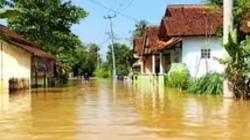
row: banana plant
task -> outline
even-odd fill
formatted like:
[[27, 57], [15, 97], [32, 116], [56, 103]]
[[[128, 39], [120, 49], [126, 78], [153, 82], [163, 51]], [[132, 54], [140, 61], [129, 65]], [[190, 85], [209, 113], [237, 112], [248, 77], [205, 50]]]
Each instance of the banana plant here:
[[238, 41], [238, 35], [237, 30], [233, 30], [230, 34], [229, 37], [228, 42], [224, 47], [227, 52], [229, 56], [228, 58], [220, 59], [216, 58], [220, 63], [226, 65], [225, 76], [230, 82], [231, 83], [231, 87], [230, 87], [235, 94], [235, 96], [240, 98], [242, 99], [247, 97], [246, 88], [247, 87], [246, 82], [248, 80], [250, 72], [250, 37], [246, 35], [246, 39], [241, 41]]

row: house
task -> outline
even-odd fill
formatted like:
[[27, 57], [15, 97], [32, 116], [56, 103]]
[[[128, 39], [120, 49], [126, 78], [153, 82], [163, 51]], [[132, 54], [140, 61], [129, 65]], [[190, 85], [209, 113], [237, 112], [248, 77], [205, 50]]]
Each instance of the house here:
[[166, 39], [175, 37], [179, 37], [183, 40], [181, 42], [179, 58], [181, 63], [185, 63], [192, 77], [200, 77], [205, 75], [210, 72], [217, 72], [222, 73], [224, 70], [224, 66], [219, 63], [214, 57], [225, 58], [227, 54], [223, 47], [219, 37], [217, 37], [217, 32], [220, 26], [222, 26], [222, 21], [223, 17], [222, 10], [219, 8], [210, 7], [201, 5], [170, 5], [167, 9], [164, 17], [162, 20], [160, 28], [160, 33], [159, 35], [161, 39]]
[[172, 61], [173, 62], [179, 62], [179, 61], [174, 55], [170, 55], [173, 53], [171, 49], [172, 47], [176, 49], [172, 49], [174, 50], [179, 48], [176, 46], [180, 46], [181, 40], [181, 38], [175, 37], [177, 38], [172, 38], [166, 41], [160, 40], [159, 35], [160, 27], [154, 26], [150, 26], [149, 28], [148, 26], [143, 37], [137, 38], [134, 39], [134, 49], [133, 47], [134, 52], [134, 56], [136, 56], [137, 60], [136, 66], [139, 66], [140, 70], [140, 74], [147, 75], [161, 75], [165, 73], [169, 70]]
[[[7, 27], [2, 25], [0, 25], [0, 60], [0, 81], [1, 89], [9, 89], [9, 88], [13, 89], [30, 88], [31, 86], [31, 82], [34, 75], [32, 74], [38, 72], [38, 66], [41, 65], [41, 62], [45, 62], [50, 64], [46, 66], [46, 72], [52, 75], [49, 69], [50, 69], [52, 63], [54, 63], [56, 59], [55, 56], [52, 55], [43, 51], [43, 50], [36, 48], [33, 43], [30, 42], [23, 38], [22, 36], [11, 30]], [[16, 82], [21, 82], [20, 84], [16, 85], [14, 85], [18, 83]]]
[[[165, 14], [161, 22], [160, 27], [148, 27], [143, 37], [143, 41], [142, 46], [134, 43], [135, 53], [141, 57], [137, 60], [141, 62], [141, 74], [153, 75], [157, 74], [160, 75], [165, 73], [169, 70], [171, 63], [185, 63], [192, 77], [200, 77], [205, 75], [210, 72], [216, 72], [220, 73], [224, 72], [225, 67], [213, 58], [223, 58], [227, 57], [227, 53], [223, 48], [221, 39], [217, 35], [218, 30], [222, 27], [223, 19], [223, 12], [221, 8], [211, 7], [203, 5], [169, 5], [166, 10]], [[242, 20], [241, 32], [245, 33], [249, 33], [250, 29], [247, 25], [247, 20]], [[135, 42], [139, 39], [136, 37]]]

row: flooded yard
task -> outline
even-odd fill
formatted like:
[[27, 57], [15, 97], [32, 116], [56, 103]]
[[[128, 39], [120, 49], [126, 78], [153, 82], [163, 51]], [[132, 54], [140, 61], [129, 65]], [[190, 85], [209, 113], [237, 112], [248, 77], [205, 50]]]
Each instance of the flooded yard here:
[[102, 80], [98, 81], [93, 81], [89, 83], [73, 82], [66, 87], [62, 88], [54, 88], [46, 90], [39, 90], [30, 92], [23, 92], [10, 94], [4, 93], [0, 93], [0, 140], [45, 140], [121, 140], [191, 140], [195, 139], [200, 140], [217, 140], [226, 139], [233, 140], [237, 139], [241, 140], [246, 139], [250, 139], [250, 102], [246, 101], [242, 102], [238, 101], [224, 100], [220, 97], [216, 96], [197, 96], [184, 94], [175, 90], [170, 90], [161, 91], [156, 88], [140, 89], [136, 88], [124, 83], [119, 82], [115, 85], [108, 81]]

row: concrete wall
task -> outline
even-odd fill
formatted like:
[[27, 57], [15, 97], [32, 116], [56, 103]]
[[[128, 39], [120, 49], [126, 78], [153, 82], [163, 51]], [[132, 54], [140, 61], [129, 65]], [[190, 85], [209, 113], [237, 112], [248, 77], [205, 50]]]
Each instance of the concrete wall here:
[[0, 71], [1, 85], [4, 89], [8, 89], [8, 83], [9, 79], [14, 78], [22, 78], [29, 79], [30, 82], [31, 76], [31, 54], [27, 52], [22, 49], [7, 43], [1, 40], [0, 41], [0, 48], [2, 42], [3, 44], [2, 50], [0, 50]]
[[[190, 72], [191, 76], [195, 77], [199, 77], [203, 76], [208, 72], [220, 72], [218, 73], [224, 72], [224, 66], [222, 65], [216, 60], [215, 61], [213, 57], [223, 58], [227, 56], [226, 52], [222, 46], [222, 44], [218, 38], [214, 37], [210, 37], [206, 44], [206, 38], [204, 37], [184, 37], [183, 39], [182, 52], [182, 62], [186, 64]], [[211, 49], [211, 58], [206, 60], [207, 59], [201, 59], [201, 49]]]

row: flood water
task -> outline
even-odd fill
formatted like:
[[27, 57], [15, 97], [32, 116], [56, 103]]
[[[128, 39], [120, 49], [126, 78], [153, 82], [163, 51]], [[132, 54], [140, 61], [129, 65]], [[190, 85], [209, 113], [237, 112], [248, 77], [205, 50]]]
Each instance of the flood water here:
[[220, 139], [239, 140], [250, 139], [250, 101], [238, 101], [224, 100], [220, 97], [216, 96], [197, 96], [184, 94], [179, 91], [169, 89], [164, 91], [153, 88], [138, 89], [127, 84], [119, 82], [114, 86], [108, 81], [102, 80], [100, 81], [93, 81], [89, 83], [73, 82], [69, 86], [62, 88], [56, 88], [45, 90], [39, 90], [30, 92], [23, 92], [10, 94], [4, 93], [0, 93], [0, 139], [3, 140], [194, 140], [222, 140]]

